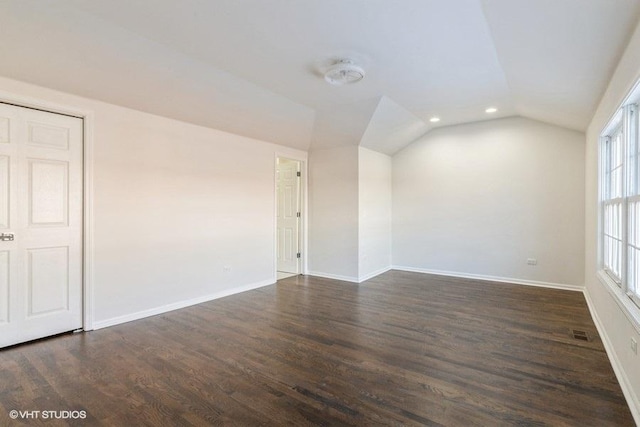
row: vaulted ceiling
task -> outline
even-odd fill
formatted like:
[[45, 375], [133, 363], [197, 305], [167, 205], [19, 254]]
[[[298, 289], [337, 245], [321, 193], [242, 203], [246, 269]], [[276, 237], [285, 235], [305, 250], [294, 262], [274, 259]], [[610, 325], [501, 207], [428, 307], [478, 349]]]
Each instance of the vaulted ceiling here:
[[[519, 115], [577, 130], [584, 130], [639, 18], [640, 0], [176, 0], [5, 0], [0, 3], [0, 75], [104, 101], [305, 150], [359, 144], [390, 155], [437, 126]], [[322, 79], [325, 69], [344, 56], [354, 60], [367, 71], [365, 79], [356, 84], [335, 88]], [[484, 112], [489, 105], [499, 108], [491, 117]], [[442, 119], [436, 124], [428, 122], [433, 115]]]

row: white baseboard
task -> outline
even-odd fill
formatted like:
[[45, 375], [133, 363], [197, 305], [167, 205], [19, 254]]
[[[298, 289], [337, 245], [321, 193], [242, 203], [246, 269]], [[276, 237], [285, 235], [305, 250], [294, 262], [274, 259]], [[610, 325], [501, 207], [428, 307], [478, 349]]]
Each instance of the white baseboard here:
[[614, 347], [611, 342], [601, 321], [588, 291], [585, 287], [583, 292], [592, 318], [593, 319], [606, 351], [607, 355], [627, 402], [633, 417], [637, 425], [640, 426], [640, 400], [634, 392], [629, 380], [620, 362]]
[[578, 291], [582, 292], [585, 286], [566, 284], [528, 280], [513, 278], [465, 273], [427, 269], [394, 265], [391, 269], [396, 270], [421, 273], [471, 279], [522, 285], [574, 291]]
[[307, 275], [324, 278], [337, 280], [350, 282], [355, 283], [359, 283], [359, 279], [357, 278], [358, 277], [337, 275], [328, 273], [312, 271], [307, 271]]
[[391, 270], [392, 268], [391, 266], [387, 266], [387, 267], [380, 269], [368, 274], [359, 277], [359, 283], [369, 280], [379, 275], [387, 272]]
[[93, 330], [100, 329], [164, 313], [228, 296], [247, 291], [270, 285], [275, 284], [275, 278], [263, 281], [241, 286], [225, 290], [212, 294], [207, 295], [173, 303], [113, 318], [100, 321], [93, 321]]
[[328, 273], [314, 271], [310, 271], [306, 273], [307, 275], [349, 282], [354, 283], [361, 283], [372, 278], [391, 270], [393, 267], [389, 266], [373, 272], [366, 275], [357, 277], [353, 276], [345, 276]]

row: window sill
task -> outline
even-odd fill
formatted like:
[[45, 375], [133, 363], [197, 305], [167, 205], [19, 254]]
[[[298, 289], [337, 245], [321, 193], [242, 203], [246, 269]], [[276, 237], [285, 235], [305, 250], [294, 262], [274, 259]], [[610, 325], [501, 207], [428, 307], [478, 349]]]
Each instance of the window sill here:
[[640, 308], [634, 304], [634, 303], [620, 288], [609, 276], [604, 270], [598, 270], [597, 275], [599, 280], [613, 297], [614, 301], [616, 302], [635, 329], [638, 334], [640, 334]]

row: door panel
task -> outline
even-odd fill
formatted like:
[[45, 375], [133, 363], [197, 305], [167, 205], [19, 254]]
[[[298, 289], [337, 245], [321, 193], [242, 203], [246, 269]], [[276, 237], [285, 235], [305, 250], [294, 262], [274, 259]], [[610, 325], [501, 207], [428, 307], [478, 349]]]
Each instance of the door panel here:
[[31, 226], [66, 226], [68, 217], [68, 162], [57, 162], [34, 159], [29, 159], [29, 215]]
[[0, 104], [0, 232], [14, 234], [14, 240], [0, 241], [0, 347], [77, 329], [82, 326], [82, 119], [12, 106]]
[[36, 122], [28, 122], [29, 130], [29, 145], [39, 145], [44, 147], [61, 149], [64, 150], [68, 150], [69, 146], [69, 129]]
[[10, 204], [9, 195], [9, 164], [10, 160], [9, 156], [4, 156], [0, 156], [0, 229], [7, 229], [9, 226], [9, 208]]
[[10, 132], [9, 134], [10, 126], [10, 119], [7, 117], [0, 117], [0, 143], [9, 143], [10, 139]]
[[28, 258], [28, 317], [61, 311], [68, 310], [69, 281], [68, 276], [68, 247], [59, 247], [57, 248], [31, 249], [27, 250]]
[[6, 324], [9, 320], [9, 251], [0, 251], [0, 324]]

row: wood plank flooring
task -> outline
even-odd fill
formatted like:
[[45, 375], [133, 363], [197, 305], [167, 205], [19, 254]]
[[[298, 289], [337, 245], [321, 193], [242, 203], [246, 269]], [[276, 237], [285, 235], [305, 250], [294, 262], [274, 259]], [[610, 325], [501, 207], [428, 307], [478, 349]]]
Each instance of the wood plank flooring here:
[[[0, 425], [204, 426], [208, 425], [273, 426], [337, 425], [520, 426], [630, 426], [634, 424], [581, 293], [392, 271], [359, 285], [324, 279], [299, 276], [280, 281], [275, 285], [146, 319], [88, 333], [61, 336], [0, 351]], [[10, 420], [8, 411], [13, 410], [85, 410], [87, 419], [71, 421], [43, 419]], [[586, 330], [592, 341], [578, 341], [570, 335], [570, 329]]]

